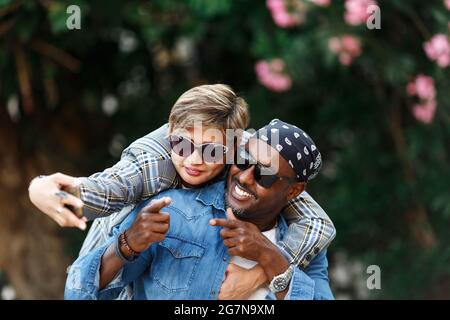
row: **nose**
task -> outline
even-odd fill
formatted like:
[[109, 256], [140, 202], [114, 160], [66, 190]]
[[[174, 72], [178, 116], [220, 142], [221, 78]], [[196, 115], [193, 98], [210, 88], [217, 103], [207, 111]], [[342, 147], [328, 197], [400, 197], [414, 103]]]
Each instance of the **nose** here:
[[195, 149], [193, 153], [188, 157], [187, 157], [185, 161], [190, 164], [203, 164], [202, 157], [200, 154], [198, 149]]
[[255, 166], [253, 164], [251, 167], [246, 170], [242, 171], [238, 178], [240, 184], [250, 186], [254, 184], [255, 184], [254, 175]]

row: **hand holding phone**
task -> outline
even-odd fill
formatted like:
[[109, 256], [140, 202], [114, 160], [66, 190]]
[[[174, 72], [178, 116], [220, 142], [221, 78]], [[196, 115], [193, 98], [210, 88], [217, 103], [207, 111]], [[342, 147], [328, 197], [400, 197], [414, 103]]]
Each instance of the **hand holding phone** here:
[[[80, 187], [71, 185], [72, 186], [65, 186], [61, 189], [64, 191], [74, 196], [79, 199], [81, 198], [81, 196]], [[76, 207], [72, 205], [66, 204], [65, 207], [74, 213], [78, 218], [82, 218], [83, 216], [82, 207]]]

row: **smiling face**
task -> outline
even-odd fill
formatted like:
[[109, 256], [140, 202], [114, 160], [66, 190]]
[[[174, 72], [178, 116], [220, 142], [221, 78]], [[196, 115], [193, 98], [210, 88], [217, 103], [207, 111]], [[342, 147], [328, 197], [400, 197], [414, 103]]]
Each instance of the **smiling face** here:
[[[304, 190], [305, 184], [297, 182], [293, 183], [285, 179], [278, 180], [270, 188], [264, 188], [255, 181], [254, 175], [255, 167], [254, 165], [245, 170], [241, 171], [236, 165], [232, 165], [230, 169], [227, 181], [227, 193], [226, 198], [227, 204], [240, 219], [252, 222], [263, 230], [272, 224], [287, 202], [295, 197]], [[274, 149], [262, 140], [251, 138], [247, 144], [249, 154], [260, 164], [269, 168], [279, 176], [292, 178], [296, 177], [294, 171], [289, 165], [287, 161]]]
[[[190, 187], [198, 187], [216, 177], [224, 167], [224, 160], [216, 163], [203, 161], [201, 154], [201, 149], [196, 148], [194, 152], [186, 156], [181, 156], [172, 150], [171, 153], [171, 158], [176, 170], [183, 181], [183, 185]], [[175, 129], [169, 135], [176, 135], [187, 139], [183, 142], [189, 144], [188, 139], [198, 145], [209, 143], [225, 144], [224, 134], [222, 130], [207, 127], [203, 127], [200, 129]], [[205, 153], [212, 149], [211, 148], [207, 148]]]

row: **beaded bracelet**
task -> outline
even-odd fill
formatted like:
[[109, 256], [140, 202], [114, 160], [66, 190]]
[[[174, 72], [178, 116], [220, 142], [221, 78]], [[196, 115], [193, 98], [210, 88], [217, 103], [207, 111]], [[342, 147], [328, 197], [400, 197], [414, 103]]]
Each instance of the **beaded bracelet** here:
[[[125, 232], [121, 233], [123, 234], [120, 234], [116, 242], [115, 243], [115, 252], [118, 257], [125, 262], [131, 262], [135, 260], [139, 255], [139, 254], [130, 248], [126, 238]], [[130, 253], [131, 257], [129, 257], [129, 258], [124, 255], [120, 249], [121, 246], [125, 247], [126, 250]]]
[[114, 250], [117, 257], [119, 257], [122, 261], [126, 263], [127, 262], [132, 262], [124, 256], [120, 250], [120, 246], [119, 241], [120, 243], [119, 236], [115, 242], [114, 246]]

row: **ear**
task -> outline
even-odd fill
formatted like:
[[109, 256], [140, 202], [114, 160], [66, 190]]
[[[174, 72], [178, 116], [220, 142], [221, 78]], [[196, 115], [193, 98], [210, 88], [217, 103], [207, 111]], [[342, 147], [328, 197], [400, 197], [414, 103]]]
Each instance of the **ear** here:
[[300, 182], [299, 182], [291, 185], [287, 195], [287, 201], [289, 201], [295, 198], [306, 189], [306, 183]]

